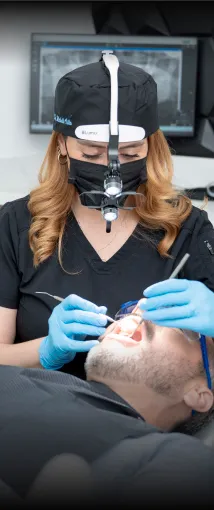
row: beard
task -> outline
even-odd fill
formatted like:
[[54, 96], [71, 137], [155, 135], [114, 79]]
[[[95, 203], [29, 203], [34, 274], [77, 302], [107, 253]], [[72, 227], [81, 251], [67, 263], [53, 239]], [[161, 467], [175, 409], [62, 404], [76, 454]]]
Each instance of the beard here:
[[85, 368], [88, 380], [102, 380], [106, 384], [110, 381], [126, 383], [145, 386], [162, 395], [173, 397], [177, 395], [185, 383], [198, 374], [198, 368], [186, 358], [173, 351], [168, 352], [162, 348], [158, 350], [153, 346], [150, 340], [144, 349], [141, 343], [138, 347], [130, 348], [125, 348], [119, 345], [115, 348], [115, 343], [110, 342], [97, 345], [89, 352], [85, 364]]

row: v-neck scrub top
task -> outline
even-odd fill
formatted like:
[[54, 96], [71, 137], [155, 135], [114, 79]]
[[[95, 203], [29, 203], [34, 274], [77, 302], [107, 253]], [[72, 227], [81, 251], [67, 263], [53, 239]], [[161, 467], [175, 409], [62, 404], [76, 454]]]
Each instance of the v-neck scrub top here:
[[[37, 268], [33, 267], [33, 254], [29, 246], [29, 230], [31, 218], [27, 205], [29, 198], [28, 196], [3, 205], [0, 211], [0, 306], [6, 308], [17, 309], [17, 319], [15, 344], [46, 336], [48, 332], [48, 321], [53, 309], [59, 303], [47, 295], [36, 294], [37, 291], [44, 291], [64, 298], [71, 294], [76, 294], [99, 305], [107, 306], [109, 315], [114, 317], [123, 302], [141, 298], [146, 287], [158, 281], [167, 279], [185, 253], [189, 252], [191, 257], [178, 277], [201, 281], [214, 291], [214, 229], [205, 212], [194, 207], [188, 219], [184, 223], [170, 251], [171, 258], [161, 257], [157, 250], [157, 245], [164, 235], [163, 231], [153, 232], [143, 229], [139, 224], [135, 231], [115, 255], [110, 258], [107, 262], [103, 262], [84, 235], [72, 213], [68, 218], [64, 234], [62, 258], [64, 270], [59, 265], [57, 251]], [[64, 366], [61, 370], [85, 379], [84, 368], [85, 352], [77, 355], [72, 362]]]

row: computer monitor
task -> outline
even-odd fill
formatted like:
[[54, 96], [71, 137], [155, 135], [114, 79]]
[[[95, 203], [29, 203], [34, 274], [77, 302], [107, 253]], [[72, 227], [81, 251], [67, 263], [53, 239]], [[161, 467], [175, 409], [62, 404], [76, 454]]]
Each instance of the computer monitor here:
[[166, 136], [177, 137], [189, 137], [194, 136], [197, 62], [197, 39], [192, 37], [155, 37], [111, 35], [90, 35], [32, 34], [31, 55], [31, 89], [30, 112], [30, 133], [51, 133], [52, 129], [54, 109], [54, 95], [57, 82], [65, 74], [76, 68], [99, 60], [102, 50], [108, 49], [113, 50], [118, 57], [119, 61], [128, 63], [142, 68], [153, 76], [157, 83], [158, 91], [158, 100], [160, 127]]

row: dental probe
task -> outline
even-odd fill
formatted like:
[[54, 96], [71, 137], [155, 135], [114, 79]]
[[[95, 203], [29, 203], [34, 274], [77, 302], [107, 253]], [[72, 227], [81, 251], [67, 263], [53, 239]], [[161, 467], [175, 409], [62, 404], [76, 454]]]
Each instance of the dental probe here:
[[190, 255], [189, 253], [186, 253], [183, 258], [182, 258], [180, 262], [174, 270], [169, 277], [169, 279], [175, 278], [178, 274], [180, 271], [184, 266], [188, 259], [189, 259]]
[[[60, 297], [59, 296], [53, 295], [47, 292], [37, 291], [35, 292], [38, 294], [45, 294], [51, 297], [60, 302], [61, 302], [65, 299]], [[117, 321], [112, 318], [104, 314], [103, 315], [109, 320], [107, 321], [114, 323], [112, 322], [116, 322]]]
[[[168, 279], [176, 278], [176, 277], [180, 271], [184, 266], [188, 259], [189, 259], [190, 255], [189, 253], [186, 253], [171, 274]], [[144, 320], [142, 315], [142, 317], [138, 325], [132, 334], [133, 335], [137, 330]]]

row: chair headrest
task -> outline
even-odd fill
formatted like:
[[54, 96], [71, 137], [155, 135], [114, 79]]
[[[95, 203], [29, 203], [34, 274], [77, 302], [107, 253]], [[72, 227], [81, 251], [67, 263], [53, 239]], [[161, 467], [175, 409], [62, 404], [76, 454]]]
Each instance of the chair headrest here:
[[176, 432], [179, 432], [196, 437], [202, 441], [206, 445], [214, 448], [214, 407], [207, 413], [195, 413], [195, 415], [185, 423], [176, 428]]
[[213, 422], [209, 423], [207, 426], [202, 428], [199, 432], [195, 434], [195, 438], [196, 437], [201, 440], [204, 444], [213, 448], [214, 448], [214, 419]]

